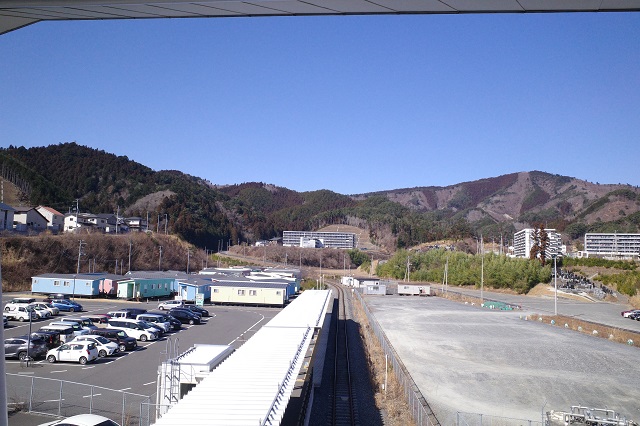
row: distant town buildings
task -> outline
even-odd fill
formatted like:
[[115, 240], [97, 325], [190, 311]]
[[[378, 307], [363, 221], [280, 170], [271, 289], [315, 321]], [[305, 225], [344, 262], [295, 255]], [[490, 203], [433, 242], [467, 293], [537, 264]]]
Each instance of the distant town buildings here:
[[323, 247], [345, 249], [352, 249], [357, 247], [356, 233], [338, 232], [323, 232], [301, 231], [283, 231], [283, 246], [293, 246], [319, 248]]
[[580, 253], [581, 257], [590, 257], [595, 256], [600, 257], [622, 259], [636, 259], [640, 258], [640, 234], [622, 233], [586, 233], [584, 237], [584, 252]]
[[[535, 230], [532, 228], [526, 228], [515, 233], [514, 236], [513, 251], [514, 257], [525, 258], [530, 258], [531, 250], [535, 242]], [[553, 255], [562, 256], [566, 249], [563, 247], [561, 239], [561, 234], [557, 233], [555, 229], [545, 229], [547, 234], [549, 243], [545, 251], [545, 255], [546, 259], [551, 259]]]

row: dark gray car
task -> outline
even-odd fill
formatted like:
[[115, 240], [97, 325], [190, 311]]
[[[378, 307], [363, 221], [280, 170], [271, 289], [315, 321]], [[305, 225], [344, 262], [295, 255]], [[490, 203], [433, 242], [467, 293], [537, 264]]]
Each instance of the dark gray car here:
[[28, 350], [30, 358], [37, 358], [45, 355], [48, 349], [44, 340], [36, 338], [30, 338], [30, 346], [28, 346], [29, 340], [29, 336], [20, 336], [18, 337], [8, 338], [4, 340], [5, 352], [5, 358], [17, 358], [21, 360], [26, 359]]

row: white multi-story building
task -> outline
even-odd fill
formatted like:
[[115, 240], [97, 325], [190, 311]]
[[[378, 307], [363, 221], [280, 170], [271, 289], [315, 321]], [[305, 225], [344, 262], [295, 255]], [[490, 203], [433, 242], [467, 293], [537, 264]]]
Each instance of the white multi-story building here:
[[588, 256], [595, 256], [628, 259], [640, 257], [640, 234], [620, 233], [586, 233], [584, 239], [584, 250]]
[[311, 240], [316, 240], [321, 242], [323, 247], [346, 249], [352, 249], [357, 246], [356, 233], [336, 232], [322, 232], [300, 231], [283, 231], [283, 246], [296, 246], [303, 247]]
[[63, 230], [64, 226], [64, 222], [65, 216], [61, 213], [54, 209], [50, 207], [42, 206], [38, 206], [36, 209], [40, 214], [46, 218], [47, 222], [47, 227], [51, 230], [55, 232]]
[[[514, 236], [513, 253], [515, 257], [526, 258], [530, 258], [531, 249], [533, 246], [535, 241], [534, 234], [535, 230], [532, 228], [526, 228], [515, 233]], [[546, 259], [551, 259], [553, 255], [562, 256], [563, 252], [563, 248], [561, 238], [561, 234], [557, 233], [555, 229], [545, 229], [547, 234], [549, 243], [545, 251], [545, 255]]]

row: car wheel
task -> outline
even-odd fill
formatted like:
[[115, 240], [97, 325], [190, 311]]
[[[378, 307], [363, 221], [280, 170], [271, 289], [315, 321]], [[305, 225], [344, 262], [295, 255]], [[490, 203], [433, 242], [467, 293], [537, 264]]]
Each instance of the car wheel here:
[[102, 350], [100, 350], [98, 354], [100, 358], [101, 357], [106, 357], [107, 353], [104, 349]]
[[122, 345], [119, 345], [119, 349], [121, 352], [125, 352], [126, 350], [126, 346], [124, 344], [120, 344]]
[[160, 305], [159, 310], [164, 310], [165, 309], [162, 305], [161, 307]]
[[18, 358], [20, 361], [24, 361], [27, 357], [27, 353], [24, 351], [20, 352], [19, 351]]
[[85, 365], [87, 362], [88, 361], [86, 357], [82, 356], [84, 357], [80, 357], [79, 362], [80, 364]]
[[144, 334], [140, 336], [140, 340], [144, 342], [147, 341], [148, 337], [147, 339], [147, 335]]
[[193, 319], [190, 319], [189, 322], [190, 325], [194, 325], [194, 323], [195, 323]]
[[25, 321], [24, 317], [20, 317], [19, 320], [20, 322], [24, 322]]
[[69, 309], [69, 312], [73, 313], [74, 311], [75, 313], [75, 309], [73, 307]]
[[54, 355], [50, 355], [47, 357], [47, 361], [50, 363], [55, 363], [56, 361], [56, 359]]
[[7, 307], [4, 308], [5, 311], [9, 311], [10, 309]]

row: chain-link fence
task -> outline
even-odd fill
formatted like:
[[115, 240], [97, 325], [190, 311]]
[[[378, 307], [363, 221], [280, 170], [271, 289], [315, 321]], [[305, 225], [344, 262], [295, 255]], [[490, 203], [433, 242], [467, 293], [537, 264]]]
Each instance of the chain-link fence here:
[[73, 382], [18, 374], [6, 373], [7, 402], [19, 409], [30, 412], [66, 417], [74, 415], [88, 413], [102, 415], [119, 423], [123, 426], [147, 426], [155, 421], [155, 412], [149, 409], [150, 397], [133, 393]]
[[532, 420], [495, 416], [476, 413], [456, 412], [456, 426], [544, 426], [542, 415], [540, 420]]
[[375, 318], [371, 313], [367, 305], [358, 291], [353, 292], [361, 305], [372, 329], [379, 341], [383, 351], [387, 357], [399, 382], [403, 388], [406, 399], [411, 411], [414, 420], [418, 426], [436, 426], [440, 424], [406, 368]]

